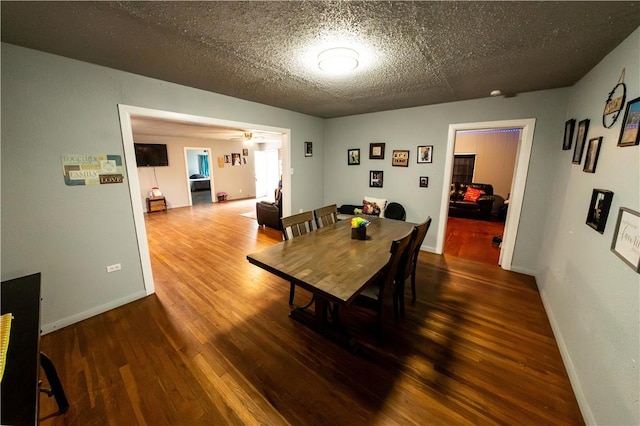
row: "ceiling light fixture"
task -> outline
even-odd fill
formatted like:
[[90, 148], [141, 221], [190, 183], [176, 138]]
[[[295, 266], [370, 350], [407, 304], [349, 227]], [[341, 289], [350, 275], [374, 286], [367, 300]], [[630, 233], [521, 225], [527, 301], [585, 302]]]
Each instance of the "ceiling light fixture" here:
[[490, 96], [495, 97], [503, 95], [501, 94], [503, 93], [499, 90], [494, 90], [490, 92]]
[[318, 55], [318, 67], [323, 71], [334, 74], [346, 73], [357, 68], [359, 64], [358, 60], [360, 55], [354, 49], [338, 47], [325, 50]]
[[243, 144], [246, 146], [252, 146], [253, 144], [253, 134], [250, 132], [244, 132], [244, 139]]

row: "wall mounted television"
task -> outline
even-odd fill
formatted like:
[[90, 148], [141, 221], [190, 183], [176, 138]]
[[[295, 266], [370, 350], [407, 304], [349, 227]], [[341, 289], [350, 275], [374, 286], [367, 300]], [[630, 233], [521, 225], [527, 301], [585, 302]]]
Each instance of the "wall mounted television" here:
[[135, 150], [136, 162], [138, 167], [156, 167], [167, 166], [169, 165], [168, 161], [167, 146], [163, 144], [149, 144], [137, 143], [134, 144]]

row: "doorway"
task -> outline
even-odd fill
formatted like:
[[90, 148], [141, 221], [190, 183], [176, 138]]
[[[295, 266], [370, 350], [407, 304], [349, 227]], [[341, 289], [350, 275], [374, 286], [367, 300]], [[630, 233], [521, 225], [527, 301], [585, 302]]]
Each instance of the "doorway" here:
[[507, 212], [499, 259], [500, 266], [506, 270], [511, 270], [516, 238], [518, 230], [531, 151], [533, 135], [535, 127], [535, 119], [518, 119], [492, 122], [457, 124], [449, 125], [449, 131], [444, 173], [445, 178], [443, 186], [436, 252], [441, 255], [444, 251], [449, 206], [450, 186], [453, 170], [456, 135], [457, 131], [491, 129], [521, 129], [516, 152], [516, 158], [512, 181], [509, 193], [509, 208]]
[[255, 161], [256, 199], [273, 197], [274, 191], [278, 186], [281, 174], [281, 169], [279, 157], [279, 151], [275, 149], [269, 149], [265, 150], [254, 150]]
[[190, 205], [209, 203], [213, 202], [214, 182], [212, 173], [211, 152], [210, 148], [196, 148], [184, 147], [185, 164], [185, 168], [187, 172], [187, 180], [189, 187], [189, 193]]
[[[146, 194], [141, 189], [138, 177], [134, 145], [134, 140], [131, 121], [132, 117], [146, 117], [164, 120], [180, 121], [198, 124], [206, 126], [213, 126], [231, 128], [249, 128], [281, 134], [282, 154], [282, 170], [290, 170], [290, 140], [291, 130], [287, 128], [282, 128], [249, 123], [232, 121], [209, 117], [198, 116], [119, 104], [118, 106], [123, 143], [124, 157], [127, 173], [129, 190], [142, 271], [144, 286], [147, 295], [153, 294], [155, 290], [144, 217], [143, 204], [146, 198]], [[286, 191], [282, 196], [283, 207], [283, 214], [290, 215], [291, 207], [291, 191]], [[290, 173], [282, 173], [284, 187], [291, 187]]]
[[[444, 253], [450, 255], [493, 265], [499, 265], [501, 246], [504, 231], [504, 224], [515, 166], [516, 154], [521, 132], [520, 128], [500, 129], [457, 130], [455, 139], [453, 168], [451, 182], [452, 191], [448, 216]], [[473, 188], [483, 191], [476, 202], [468, 201], [464, 191], [471, 182]]]

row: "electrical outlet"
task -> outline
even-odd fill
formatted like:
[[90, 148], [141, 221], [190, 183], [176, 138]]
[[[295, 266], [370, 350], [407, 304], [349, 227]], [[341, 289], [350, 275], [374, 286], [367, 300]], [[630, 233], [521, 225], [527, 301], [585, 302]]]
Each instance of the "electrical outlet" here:
[[116, 263], [118, 264], [115, 264], [107, 266], [106, 271], [107, 269], [107, 273], [109, 273], [121, 270], [122, 268], [120, 263]]

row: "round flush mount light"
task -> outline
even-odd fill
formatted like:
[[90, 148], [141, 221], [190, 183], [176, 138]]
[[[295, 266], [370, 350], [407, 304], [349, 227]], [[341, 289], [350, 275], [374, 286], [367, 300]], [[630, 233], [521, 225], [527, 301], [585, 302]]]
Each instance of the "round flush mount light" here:
[[357, 68], [359, 64], [359, 54], [354, 49], [339, 47], [325, 50], [318, 55], [318, 66], [322, 71], [333, 74], [340, 74], [349, 72]]
[[494, 97], [501, 96], [502, 94], [501, 90], [494, 90], [490, 92], [490, 96]]

